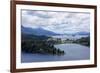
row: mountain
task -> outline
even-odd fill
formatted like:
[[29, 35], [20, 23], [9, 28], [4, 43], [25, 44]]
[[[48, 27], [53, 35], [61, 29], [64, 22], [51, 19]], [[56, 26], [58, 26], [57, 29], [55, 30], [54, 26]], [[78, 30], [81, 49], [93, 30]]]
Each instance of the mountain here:
[[80, 35], [90, 35], [90, 33], [88, 32], [78, 32], [75, 34]]
[[67, 33], [66, 35], [74, 35], [72, 36], [79, 35], [90, 35], [90, 32], [78, 32], [74, 33], [69, 33], [71, 34]]
[[[41, 35], [39, 36], [43, 35], [48, 36], [60, 35], [64, 35], [66, 34], [58, 34], [48, 30], [46, 30], [42, 28], [33, 28], [21, 26], [21, 32], [25, 34], [28, 34], [39, 35], [37, 36]], [[76, 32], [78, 33], [73, 33], [71, 34], [67, 33], [66, 35], [90, 35], [90, 32]]]
[[51, 31], [46, 30], [42, 28], [34, 28], [33, 30], [33, 28], [21, 26], [21, 32], [25, 34], [29, 34], [40, 35], [46, 35], [47, 36], [56, 35], [58, 34]]
[[51, 37], [45, 36], [39, 36], [31, 34], [26, 34], [22, 33], [21, 36], [21, 40], [45, 40], [49, 38]]

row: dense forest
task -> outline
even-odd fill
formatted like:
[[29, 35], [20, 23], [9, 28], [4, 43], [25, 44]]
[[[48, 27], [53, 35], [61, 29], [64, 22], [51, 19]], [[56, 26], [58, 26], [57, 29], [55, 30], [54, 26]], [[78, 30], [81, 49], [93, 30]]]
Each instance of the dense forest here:
[[89, 48], [90, 44], [90, 36], [86, 37], [82, 37], [82, 38], [76, 40], [72, 40], [68, 39], [62, 41], [60, 38], [54, 39], [54, 38], [42, 35], [41, 36], [39, 35], [40, 36], [31, 34], [26, 34], [22, 33], [21, 38], [21, 44], [22, 52], [29, 53], [35, 53], [42, 54], [57, 55], [63, 55], [66, 53], [64, 51], [58, 48], [54, 47], [55, 44], [59, 44], [70, 43], [75, 43], [80, 44], [86, 46], [88, 46]]
[[21, 47], [23, 52], [30, 53], [35, 53], [44, 54], [57, 55], [63, 55], [66, 53], [64, 51], [59, 49], [60, 48], [55, 48], [53, 42], [54, 41], [50, 42], [52, 41], [48, 42], [47, 39], [52, 37], [42, 36], [33, 35], [27, 34], [29, 35], [23, 34], [21, 36], [22, 41], [21, 42]]
[[90, 47], [90, 36], [86, 37], [83, 37], [72, 42], [75, 43], [79, 44]]

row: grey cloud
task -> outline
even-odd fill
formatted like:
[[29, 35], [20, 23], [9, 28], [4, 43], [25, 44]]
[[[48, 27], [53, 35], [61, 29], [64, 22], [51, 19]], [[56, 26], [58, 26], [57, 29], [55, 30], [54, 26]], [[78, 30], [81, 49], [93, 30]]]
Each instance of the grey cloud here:
[[26, 26], [26, 25], [30, 27], [40, 27], [44, 28], [48, 30], [51, 30], [57, 32], [69, 33], [67, 32], [71, 33], [69, 32], [85, 31], [84, 30], [89, 32], [90, 26], [90, 15], [89, 13], [85, 13], [71, 12], [59, 12], [45, 11], [26, 11], [26, 14], [25, 11], [22, 15], [22, 25]]

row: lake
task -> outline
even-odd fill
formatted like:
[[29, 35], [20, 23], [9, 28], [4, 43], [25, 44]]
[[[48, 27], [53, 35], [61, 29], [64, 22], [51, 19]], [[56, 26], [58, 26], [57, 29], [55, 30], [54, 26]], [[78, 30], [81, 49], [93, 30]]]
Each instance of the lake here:
[[21, 61], [22, 63], [27, 62], [41, 62], [54, 61], [66, 61], [79, 60], [86, 60], [90, 59], [90, 48], [82, 45], [76, 44], [58, 44], [60, 45], [55, 45], [55, 47], [61, 49], [65, 51], [65, 54], [61, 56], [54, 55], [50, 55], [36, 54], [25, 53], [21, 53]]

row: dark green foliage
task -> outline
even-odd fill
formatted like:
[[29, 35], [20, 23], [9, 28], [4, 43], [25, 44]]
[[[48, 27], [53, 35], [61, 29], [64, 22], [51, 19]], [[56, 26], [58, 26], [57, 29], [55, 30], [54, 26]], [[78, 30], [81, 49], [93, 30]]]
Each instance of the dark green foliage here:
[[30, 53], [34, 53], [45, 54], [58, 55], [64, 55], [64, 51], [61, 50], [54, 47], [53, 41], [49, 42], [46, 40], [51, 37], [43, 36], [29, 35], [24, 35], [26, 34], [22, 35], [21, 47], [23, 52]]
[[75, 43], [81, 44], [86, 46], [90, 46], [90, 36], [86, 37], [82, 37], [82, 38], [75, 41], [72, 42]]

